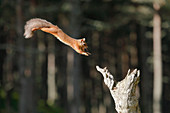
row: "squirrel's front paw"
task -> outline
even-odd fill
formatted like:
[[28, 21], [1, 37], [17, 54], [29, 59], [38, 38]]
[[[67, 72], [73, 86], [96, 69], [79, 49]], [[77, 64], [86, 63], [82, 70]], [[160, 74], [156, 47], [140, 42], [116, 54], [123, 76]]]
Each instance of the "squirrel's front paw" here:
[[79, 54], [81, 54], [87, 56], [91, 55], [91, 53], [87, 52], [83, 52]]

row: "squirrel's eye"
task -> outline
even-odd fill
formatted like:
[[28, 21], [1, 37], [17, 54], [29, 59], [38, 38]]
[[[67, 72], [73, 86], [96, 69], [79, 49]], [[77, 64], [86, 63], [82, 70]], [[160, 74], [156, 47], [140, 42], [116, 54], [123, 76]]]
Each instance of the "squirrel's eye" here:
[[84, 43], [83, 42], [83, 46], [86, 46], [88, 44]]

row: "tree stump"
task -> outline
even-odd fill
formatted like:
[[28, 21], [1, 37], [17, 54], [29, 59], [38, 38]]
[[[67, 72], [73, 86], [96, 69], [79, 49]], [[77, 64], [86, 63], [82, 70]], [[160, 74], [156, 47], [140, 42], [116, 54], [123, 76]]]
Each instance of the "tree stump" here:
[[110, 73], [106, 67], [104, 68], [103, 69], [98, 66], [96, 66], [97, 71], [98, 71], [102, 74], [104, 78], [104, 82], [107, 86], [109, 89], [113, 99], [114, 99], [115, 103], [115, 108], [118, 113], [140, 113], [140, 110], [138, 102], [138, 97], [136, 95], [136, 87], [139, 82], [140, 76], [139, 78], [140, 72], [140, 71], [136, 69], [132, 72], [130, 74], [130, 70], [128, 70], [128, 72], [126, 76], [122, 81], [118, 82], [116, 82], [116, 81], [112, 75]]

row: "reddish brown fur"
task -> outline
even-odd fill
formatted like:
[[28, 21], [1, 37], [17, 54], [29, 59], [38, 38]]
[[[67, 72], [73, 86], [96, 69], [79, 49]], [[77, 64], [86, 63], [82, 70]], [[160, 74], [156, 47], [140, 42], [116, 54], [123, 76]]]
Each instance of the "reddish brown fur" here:
[[27, 39], [28, 38], [32, 37], [33, 31], [40, 30], [44, 31], [45, 32], [49, 33], [53, 35], [62, 42], [67, 45], [71, 47], [77, 52], [80, 54], [82, 54], [88, 56], [90, 55], [90, 53], [85, 51], [88, 47], [86, 41], [85, 43], [85, 38], [81, 39], [75, 39], [71, 37], [66, 34], [56, 25], [54, 25], [47, 21], [42, 19], [36, 18], [37, 19], [32, 19], [28, 21], [27, 22], [25, 26], [25, 31], [24, 35]]

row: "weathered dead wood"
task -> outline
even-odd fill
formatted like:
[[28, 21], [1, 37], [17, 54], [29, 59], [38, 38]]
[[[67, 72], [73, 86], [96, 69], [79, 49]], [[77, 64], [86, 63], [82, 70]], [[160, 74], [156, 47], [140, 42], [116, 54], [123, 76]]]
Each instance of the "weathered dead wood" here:
[[108, 87], [113, 98], [115, 102], [115, 109], [116, 109], [118, 113], [140, 113], [140, 111], [138, 101], [138, 96], [137, 98], [135, 91], [136, 93], [136, 87], [139, 82], [139, 79], [140, 71], [136, 69], [132, 72], [130, 74], [130, 70], [128, 70], [128, 72], [126, 76], [122, 81], [118, 82], [115, 81], [114, 77], [110, 73], [106, 67], [104, 68], [103, 69], [98, 66], [96, 66], [97, 71], [98, 71], [102, 74], [104, 78], [104, 82]]

